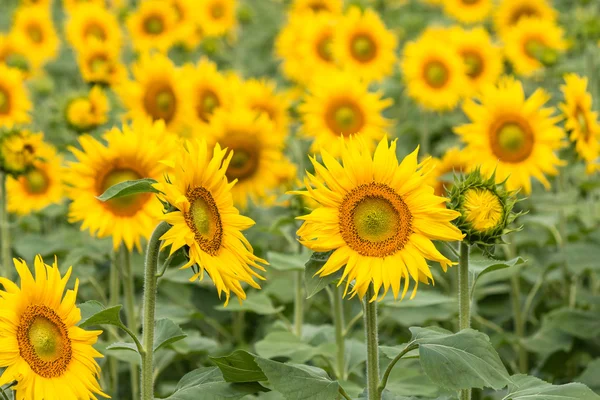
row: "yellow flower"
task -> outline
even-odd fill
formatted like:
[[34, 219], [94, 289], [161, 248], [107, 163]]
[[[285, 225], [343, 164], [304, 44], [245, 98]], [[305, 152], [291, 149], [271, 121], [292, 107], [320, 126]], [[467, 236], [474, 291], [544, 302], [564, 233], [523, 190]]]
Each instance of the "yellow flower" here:
[[417, 164], [417, 149], [398, 164], [395, 141], [389, 145], [386, 139], [381, 140], [373, 155], [359, 138], [342, 139], [342, 165], [326, 151], [322, 151], [323, 164], [318, 163], [315, 158], [310, 158], [316, 170], [316, 176], [310, 175], [304, 180], [308, 191], [300, 193], [318, 202], [320, 206], [308, 215], [298, 218], [305, 221], [298, 231], [301, 243], [313, 251], [333, 251], [327, 262], [317, 273], [322, 277], [343, 269], [343, 275], [339, 284], [346, 280], [346, 294], [350, 285], [354, 281], [350, 294], [363, 297], [372, 283], [375, 294], [369, 301], [374, 301], [383, 287], [382, 298], [391, 287], [395, 299], [400, 294], [400, 281], [404, 280], [403, 298], [412, 279], [415, 283], [411, 298], [415, 295], [419, 282], [428, 283], [434, 279], [425, 259], [439, 262], [444, 270], [453, 263], [437, 251], [431, 240], [461, 240], [463, 234], [449, 222], [461, 215], [457, 212], [440, 207], [447, 199], [433, 195], [433, 189], [425, 183], [427, 178], [421, 164]]
[[444, 111], [454, 109], [467, 90], [468, 86], [465, 63], [455, 48], [442, 39], [436, 39], [430, 34], [426, 34], [417, 40], [406, 44], [401, 68], [408, 91], [408, 95], [425, 108], [431, 110]]
[[121, 45], [121, 34], [119, 24], [115, 15], [102, 6], [90, 5], [89, 6], [77, 8], [72, 14], [66, 25], [66, 30], [67, 38], [71, 44], [77, 51], [81, 51], [88, 46], [93, 41], [98, 41], [111, 48], [120, 49]]
[[75, 12], [81, 8], [85, 8], [89, 6], [95, 5], [100, 6], [104, 6], [106, 0], [62, 0], [62, 4], [65, 10], [69, 13]]
[[559, 105], [563, 114], [566, 118], [565, 129], [570, 132], [570, 137], [571, 141], [575, 142], [575, 148], [580, 157], [587, 163], [587, 172], [592, 173], [600, 167], [599, 161], [600, 151], [600, 125], [598, 121], [598, 113], [592, 110], [592, 97], [587, 90], [588, 81], [587, 77], [581, 77], [575, 74], [567, 74], [564, 78], [566, 84], [561, 86], [561, 90], [564, 95], [565, 102]]
[[27, 50], [27, 43], [22, 35], [4, 35], [0, 34], [0, 64], [4, 64], [10, 67], [19, 69], [25, 78], [29, 78], [34, 73], [29, 53]]
[[357, 7], [352, 7], [336, 26], [333, 48], [334, 57], [339, 64], [353, 74], [368, 81], [379, 81], [392, 74], [394, 65], [396, 61], [395, 52], [397, 45], [397, 41], [394, 34], [387, 29], [377, 13], [370, 9], [365, 10], [363, 14]]
[[129, 81], [115, 88], [128, 110], [128, 117], [134, 120], [148, 118], [155, 120], [163, 120], [170, 131], [178, 133], [190, 110], [190, 102], [186, 94], [186, 84], [180, 69], [176, 68], [169, 58], [161, 54], [145, 55], [131, 68], [135, 81]]
[[88, 96], [79, 97], [71, 100], [66, 107], [65, 113], [68, 124], [78, 131], [85, 131], [96, 127], [105, 123], [108, 119], [109, 106], [108, 99], [99, 86], [94, 86], [90, 91]]
[[0, 166], [3, 171], [16, 175], [26, 172], [33, 164], [38, 157], [38, 153], [43, 144], [43, 133], [33, 133], [28, 130], [19, 130], [17, 131], [11, 131], [0, 136]]
[[127, 21], [127, 27], [131, 36], [133, 43], [135, 49], [142, 53], [149, 50], [154, 49], [165, 52], [172, 46], [176, 37], [175, 34], [177, 21], [177, 17], [175, 9], [169, 7], [161, 0], [148, 0], [141, 3], [136, 11], [130, 15]]
[[446, 196], [446, 190], [452, 186], [453, 179], [447, 175], [465, 173], [469, 171], [468, 159], [465, 156], [464, 152], [456, 147], [449, 148], [451, 149], [446, 150], [441, 159], [432, 159], [431, 164], [432, 172], [427, 176], [429, 177], [428, 184], [434, 187], [436, 196]]
[[70, 147], [78, 162], [68, 162], [65, 171], [65, 181], [68, 185], [67, 194], [73, 200], [69, 208], [69, 222], [82, 222], [81, 230], [89, 229], [91, 234], [100, 238], [112, 236], [113, 245], [116, 250], [123, 242], [130, 251], [134, 246], [141, 251], [140, 237], [148, 238], [162, 213], [161, 204], [154, 195], [145, 193], [115, 199], [103, 202], [95, 198], [112, 186], [123, 181], [145, 178], [162, 179], [165, 168], [161, 161], [166, 160], [170, 157], [174, 149], [175, 138], [167, 131], [162, 121], [152, 123], [146, 119], [135, 120], [131, 126], [124, 125], [122, 131], [114, 128], [103, 135], [106, 145], [88, 135], [79, 136], [79, 143], [82, 150]]
[[44, 144], [40, 148], [38, 153], [39, 159], [35, 160], [31, 169], [23, 175], [16, 178], [8, 176], [6, 181], [7, 199], [8, 200], [7, 207], [8, 211], [20, 215], [27, 215], [41, 210], [52, 204], [57, 204], [62, 202], [64, 194], [62, 179], [62, 158], [50, 144]]
[[0, 64], [0, 127], [4, 126], [10, 128], [16, 124], [26, 123], [30, 121], [29, 112], [32, 106], [27, 93], [21, 72], [18, 69], [10, 68], [4, 64]]
[[198, 14], [198, 21], [202, 31], [207, 36], [221, 36], [231, 32], [236, 26], [236, 14], [237, 0], [198, 0], [198, 4], [195, 4], [196, 10]]
[[469, 24], [485, 21], [491, 13], [493, 6], [492, 0], [444, 0], [444, 9], [447, 14], [461, 22]]
[[202, 30], [199, 25], [197, 19], [197, 12], [195, 8], [196, 4], [194, 0], [168, 0], [175, 11], [177, 18], [174, 34], [176, 43], [181, 43], [189, 49], [193, 49], [198, 46], [202, 38]]
[[308, 13], [323, 13], [342, 14], [343, 2], [342, 0], [294, 0], [290, 7], [290, 13], [297, 15], [304, 15]]
[[498, 197], [489, 190], [475, 188], [467, 191], [464, 195], [464, 201], [463, 205], [466, 221], [470, 223], [475, 230], [485, 232], [498, 226], [503, 217], [504, 211], [503, 207]]
[[84, 48], [79, 51], [77, 55], [77, 60], [82, 77], [86, 82], [115, 85], [123, 81], [127, 76], [126, 70], [119, 58], [119, 49], [111, 48], [98, 41], [93, 41]]
[[35, 279], [31, 273], [25, 261], [14, 259], [15, 267], [20, 277], [20, 287], [8, 279], [0, 276], [0, 309], [2, 313], [0, 320], [0, 367], [6, 368], [0, 377], [0, 387], [17, 380], [16, 385], [10, 388], [17, 393], [15, 397], [20, 400], [31, 399], [57, 400], [68, 399], [96, 399], [98, 395], [104, 397], [109, 397], [102, 392], [97, 380], [100, 373], [100, 368], [95, 359], [104, 357], [92, 347], [102, 331], [86, 331], [76, 325], [81, 319], [81, 311], [75, 304], [80, 280], [76, 279], [74, 289], [65, 291], [66, 286], [71, 275], [72, 266], [62, 277], [55, 259], [52, 266], [45, 264], [39, 254], [35, 259]]
[[239, 95], [239, 101], [242, 106], [260, 113], [264, 113], [274, 124], [277, 131], [282, 132], [283, 136], [287, 134], [289, 127], [289, 119], [288, 110], [291, 105], [289, 96], [284, 93], [277, 92], [276, 86], [274, 81], [265, 79], [261, 80], [251, 79], [242, 84]]
[[530, 76], [542, 69], [546, 65], [552, 65], [557, 62], [558, 54], [565, 50], [567, 46], [566, 41], [563, 39], [564, 33], [563, 29], [556, 25], [553, 21], [536, 18], [521, 18], [514, 28], [508, 31], [505, 35], [505, 52], [507, 57], [512, 64], [517, 74], [525, 76]]
[[512, 78], [503, 77], [497, 86], [489, 85], [482, 90], [479, 103], [468, 99], [462, 108], [472, 123], [456, 127], [455, 131], [467, 145], [466, 153], [471, 165], [480, 165], [483, 175], [490, 176], [494, 171], [498, 183], [506, 180], [506, 187], [510, 191], [522, 188], [527, 195], [531, 192], [531, 177], [537, 178], [547, 189], [550, 185], [544, 174], [554, 175], [558, 173], [556, 166], [564, 165], [554, 152], [563, 146], [564, 131], [555, 125], [561, 118], [552, 116], [554, 108], [542, 108], [550, 97], [543, 89], [536, 90], [529, 98], [525, 98], [522, 84]]
[[212, 153], [204, 140], [195, 140], [187, 143], [186, 148], [177, 153], [175, 162], [170, 165], [167, 182], [156, 184], [155, 187], [163, 193], [162, 199], [176, 209], [164, 215], [163, 219], [173, 227], [160, 238], [163, 242], [163, 247], [171, 246], [171, 254], [185, 245], [188, 249], [189, 260], [181, 269], [197, 265], [198, 269], [190, 280], [203, 279], [205, 270], [215, 285], [220, 296], [225, 292], [227, 305], [232, 291], [241, 300], [247, 297], [241, 283], [245, 283], [255, 288], [261, 288], [253, 278], [264, 279], [254, 269], [265, 271], [259, 263], [267, 263], [252, 253], [252, 247], [242, 233], [254, 224], [253, 220], [240, 214], [233, 204], [231, 189], [235, 182], [229, 183], [225, 174], [233, 154], [217, 145]]
[[550, 21], [555, 21], [558, 15], [557, 11], [553, 9], [547, 0], [501, 0], [498, 6], [494, 13], [494, 21], [497, 32], [503, 37], [523, 18], [537, 18]]
[[348, 73], [339, 73], [334, 75], [325, 75], [316, 79], [309, 89], [309, 93], [299, 108], [303, 123], [301, 132], [304, 136], [314, 138], [311, 148], [311, 152], [317, 152], [324, 148], [335, 157], [340, 155], [343, 148], [342, 142], [338, 140], [340, 136], [358, 135], [364, 138], [365, 145], [374, 148], [374, 142], [386, 135], [386, 128], [390, 125], [389, 121], [382, 116], [382, 111], [393, 103], [391, 99], [382, 99], [382, 92], [369, 92], [367, 84], [357, 79]]
[[15, 14], [11, 34], [22, 36], [20, 40], [27, 44], [27, 51], [34, 69], [40, 67], [50, 60], [56, 57], [60, 43], [56, 32], [52, 23], [52, 19], [48, 9], [41, 6], [34, 6], [30, 7], [22, 7], [18, 8]]

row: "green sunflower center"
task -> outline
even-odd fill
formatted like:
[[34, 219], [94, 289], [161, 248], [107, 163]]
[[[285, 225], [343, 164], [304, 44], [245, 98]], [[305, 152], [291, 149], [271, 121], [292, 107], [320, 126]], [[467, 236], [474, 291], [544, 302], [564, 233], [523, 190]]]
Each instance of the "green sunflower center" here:
[[222, 18], [225, 14], [225, 7], [220, 3], [214, 3], [210, 9], [211, 15], [213, 18], [218, 19]]
[[377, 49], [376, 45], [373, 39], [369, 36], [365, 34], [360, 34], [355, 36], [351, 42], [351, 53], [354, 58], [361, 62], [368, 62], [372, 60], [376, 57]]
[[144, 30], [149, 34], [153, 35], [157, 35], [161, 34], [164, 30], [164, 23], [161, 17], [157, 15], [152, 15], [145, 19], [144, 24]]
[[366, 198], [355, 207], [354, 214], [354, 222], [358, 235], [363, 239], [372, 242], [379, 242], [388, 239], [395, 234], [395, 227], [397, 214], [391, 203], [387, 200], [382, 198], [372, 197], [374, 198]]
[[465, 193], [463, 205], [464, 214], [465, 218], [475, 230], [482, 232], [486, 232], [498, 226], [502, 219], [503, 213], [503, 207], [501, 202], [496, 194], [487, 189], [470, 189]]
[[575, 112], [577, 123], [578, 125], [580, 130], [584, 137], [584, 140], [588, 142], [591, 137], [588, 122], [585, 112], [579, 107], [577, 107], [576, 114]]
[[28, 26], [26, 30], [27, 34], [31, 40], [35, 43], [40, 44], [43, 40], [43, 35], [42, 31], [39, 26], [35, 24], [32, 24]]
[[188, 212], [183, 214], [188, 226], [194, 234], [195, 240], [198, 244], [201, 250], [213, 256], [216, 256], [221, 246], [223, 237], [223, 230], [222, 223], [218, 207], [211, 193], [206, 189], [202, 187], [198, 187], [187, 191], [186, 197], [190, 203], [190, 208]]
[[1, 87], [0, 88], [0, 114], [8, 114], [10, 110], [10, 99], [9, 95], [7, 91]]
[[427, 83], [431, 86], [435, 88], [440, 88], [444, 86], [448, 80], [449, 76], [449, 71], [445, 65], [438, 61], [433, 61], [425, 65], [424, 71], [424, 77]]
[[144, 98], [144, 106], [147, 113], [155, 120], [163, 119], [168, 124], [173, 118], [175, 114], [177, 106], [177, 100], [175, 96], [175, 93], [171, 85], [167, 82], [154, 82], [148, 86]]
[[47, 175], [42, 170], [38, 169], [33, 169], [24, 176], [25, 180], [26, 187], [28, 192], [34, 194], [41, 194], [46, 192], [49, 185], [49, 181]]
[[331, 35], [328, 35], [319, 40], [316, 47], [317, 53], [322, 60], [326, 62], [333, 62], [333, 53], [332, 49], [333, 41]]
[[105, 73], [108, 69], [108, 61], [106, 57], [102, 55], [97, 55], [90, 60], [89, 65], [90, 68], [93, 73]]
[[475, 53], [470, 52], [463, 55], [463, 59], [466, 67], [466, 72], [469, 77], [473, 78], [477, 78], [483, 71], [483, 64], [484, 66], [483, 60], [480, 55]]
[[365, 119], [362, 111], [355, 102], [344, 100], [338, 102], [334, 102], [329, 108], [326, 113], [326, 122], [329, 128], [335, 136], [339, 136], [340, 134], [347, 136], [354, 134], [359, 133], [365, 124]]
[[523, 121], [510, 121], [502, 123], [496, 127], [492, 128], [490, 142], [493, 152], [501, 161], [513, 163], [518, 163], [528, 158], [531, 154], [533, 150], [534, 138], [528, 124]]
[[229, 181], [236, 179], [242, 181], [251, 177], [255, 174], [259, 167], [260, 155], [260, 149], [256, 144], [244, 139], [241, 134], [229, 134], [230, 145], [226, 138], [224, 146], [230, 148], [233, 153], [231, 160], [226, 172], [226, 175]]
[[530, 57], [534, 58], [546, 66], [550, 66], [555, 64], [558, 60], [558, 52], [545, 44], [541, 41], [537, 39], [533, 38], [526, 41], [524, 49], [526, 54]]
[[[116, 198], [109, 200], [104, 203], [114, 214], [122, 216], [131, 216], [137, 213], [151, 197], [151, 195], [147, 193], [137, 194]], [[142, 179], [143, 175], [134, 170], [129, 168], [115, 168], [108, 172], [102, 180], [98, 191], [98, 195], [103, 194], [106, 190], [115, 185], [126, 181]]]
[[204, 90], [199, 97], [200, 97], [196, 111], [199, 118], [205, 122], [209, 121], [210, 117], [214, 112], [216, 108], [220, 107], [220, 101], [218, 96], [211, 90]]
[[93, 38], [97, 39], [101, 41], [105, 41], [106, 39], [106, 34], [102, 26], [99, 25], [94, 23], [95, 24], [90, 24], [85, 30], [84, 36], [89, 39]]

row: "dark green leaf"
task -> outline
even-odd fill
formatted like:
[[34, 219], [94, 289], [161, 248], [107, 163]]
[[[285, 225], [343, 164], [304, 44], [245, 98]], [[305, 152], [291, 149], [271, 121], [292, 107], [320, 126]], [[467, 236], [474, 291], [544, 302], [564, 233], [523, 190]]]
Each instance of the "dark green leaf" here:
[[598, 400], [600, 397], [583, 384], [579, 383], [571, 383], [563, 385], [553, 385], [535, 377], [524, 375], [516, 375], [511, 377], [512, 382], [509, 388], [509, 394], [503, 400], [558, 400]]
[[97, 197], [99, 200], [104, 201], [141, 193], [160, 193], [152, 185], [158, 182], [156, 180], [149, 178], [145, 178], [137, 180], [130, 180], [121, 182], [108, 188], [104, 193]]
[[90, 307], [97, 312], [95, 312], [87, 318], [80, 321], [79, 326], [82, 328], [98, 325], [106, 325], [104, 324], [119, 326], [124, 326], [120, 318], [120, 311], [123, 305], [119, 305], [108, 308], [104, 308], [100, 309], [95, 304]]
[[302, 271], [305, 269], [306, 255], [304, 254], [287, 254], [275, 252], [267, 252], [267, 259], [269, 263], [270, 268], [281, 271]]
[[138, 349], [134, 343], [122, 342], [115, 342], [106, 347], [107, 350], [123, 350], [134, 351], [134, 352], [138, 353]]
[[256, 356], [242, 350], [237, 350], [228, 356], [220, 357], [210, 357], [211, 359], [217, 366], [220, 369], [224, 379], [228, 382], [249, 382], [266, 381], [267, 378], [254, 360]]
[[155, 352], [161, 348], [169, 345], [183, 339], [187, 336], [181, 329], [181, 328], [169, 319], [165, 318], [156, 321], [155, 326], [155, 334], [153, 346]]
[[307, 299], [318, 293], [331, 283], [341, 278], [341, 271], [325, 276], [321, 276], [315, 275], [325, 264], [328, 260], [332, 252], [327, 252], [321, 253], [315, 252], [305, 264], [305, 286]]

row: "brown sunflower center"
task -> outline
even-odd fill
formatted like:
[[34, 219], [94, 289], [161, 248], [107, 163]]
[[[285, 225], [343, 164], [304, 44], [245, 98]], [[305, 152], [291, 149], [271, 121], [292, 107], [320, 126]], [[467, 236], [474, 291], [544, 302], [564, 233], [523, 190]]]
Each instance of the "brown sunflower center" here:
[[326, 11], [330, 11], [328, 6], [322, 1], [312, 1], [308, 6], [312, 11], [317, 12]]
[[143, 24], [145, 32], [151, 35], [159, 35], [163, 32], [165, 28], [163, 18], [159, 15], [150, 15], [144, 20]]
[[171, 121], [175, 114], [177, 105], [177, 102], [173, 88], [168, 82], [154, 82], [147, 87], [143, 101], [146, 112], [155, 120], [163, 119], [167, 123]]
[[21, 317], [17, 332], [17, 339], [20, 355], [29, 365], [36, 374], [46, 378], [54, 378], [62, 375], [67, 369], [71, 360], [72, 354], [71, 340], [68, 336], [68, 330], [64, 323], [54, 310], [44, 305], [29, 305]]
[[521, 18], [526, 17], [537, 17], [541, 15], [538, 10], [534, 8], [527, 5], [523, 5], [513, 11], [510, 17], [509, 22], [510, 25], [515, 25]]
[[251, 106], [251, 108], [259, 113], [259, 114], [262, 113], [266, 114], [271, 121], [275, 121], [276, 117], [276, 112], [271, 105], [267, 104], [255, 104]]
[[317, 42], [316, 49], [318, 55], [323, 61], [328, 62], [333, 62], [333, 54], [332, 47], [333, 41], [332, 36], [333, 35], [329, 34], [324, 36]]
[[42, 170], [36, 168], [28, 172], [24, 177], [25, 186], [27, 191], [32, 194], [42, 194], [46, 192], [49, 186], [49, 180], [47, 174]]
[[205, 90], [200, 93], [198, 103], [196, 109], [197, 114], [199, 118], [205, 122], [208, 122], [210, 117], [213, 113], [221, 104], [219, 98], [214, 91], [210, 90]]
[[43, 33], [40, 27], [36, 24], [31, 24], [27, 26], [26, 30], [27, 34], [31, 40], [35, 43], [40, 44], [43, 40]]
[[363, 256], [382, 257], [394, 254], [405, 246], [412, 232], [412, 214], [400, 195], [393, 189], [385, 184], [372, 182], [374, 183], [360, 185], [347, 194], [339, 208], [339, 225], [341, 234], [346, 243], [354, 250]]
[[444, 86], [448, 80], [449, 76], [449, 72], [447, 67], [442, 63], [438, 61], [431, 61], [425, 65], [424, 72], [424, 78], [427, 83], [432, 87], [436, 88], [440, 88]]
[[10, 98], [9, 94], [7, 90], [1, 87], [0, 88], [0, 115], [8, 114], [10, 111]]
[[528, 158], [533, 151], [534, 137], [528, 124], [524, 121], [510, 120], [496, 125], [492, 129], [490, 133], [490, 142], [493, 153], [503, 162], [516, 163], [520, 162]]
[[474, 5], [480, 2], [482, 0], [462, 0], [462, 3], [466, 5]]
[[91, 71], [98, 74], [107, 72], [109, 68], [108, 58], [104, 55], [99, 54], [91, 58], [88, 64]]
[[90, 23], [86, 28], [84, 32], [84, 36], [88, 39], [92, 39], [93, 38], [97, 39], [101, 41], [105, 41], [106, 39], [106, 33], [102, 26], [96, 23]]
[[223, 4], [219, 2], [215, 2], [210, 8], [210, 11], [211, 15], [214, 19], [218, 19], [222, 18], [225, 14], [225, 8]]
[[226, 175], [229, 181], [236, 179], [241, 181], [254, 175], [259, 166], [260, 158], [260, 147], [255, 143], [243, 138], [241, 134], [228, 135], [231, 139], [231, 145], [225, 146], [233, 150], [233, 155], [226, 172]]
[[372, 38], [366, 34], [359, 34], [354, 36], [350, 44], [350, 48], [352, 56], [359, 61], [364, 63], [368, 62], [372, 60], [376, 57], [377, 52], [377, 48], [376, 44]]
[[463, 54], [463, 58], [466, 68], [466, 72], [469, 77], [473, 78], [477, 78], [483, 72], [484, 62], [481, 56], [474, 52], [468, 52]]
[[183, 215], [189, 228], [194, 232], [195, 240], [198, 244], [201, 250], [213, 256], [216, 256], [221, 246], [223, 237], [223, 231], [222, 222], [216, 202], [209, 191], [203, 187], [198, 187], [193, 189], [189, 189], [186, 196], [190, 204], [190, 208], [188, 212]]
[[[104, 203], [111, 211], [113, 213], [120, 216], [131, 216], [136, 214], [146, 203], [152, 196], [146, 192], [141, 194], [137, 194], [121, 197], [109, 200]], [[101, 181], [97, 191], [99, 195], [103, 193], [109, 188], [117, 184], [127, 181], [140, 179], [144, 176], [131, 168], [121, 168], [117, 167], [109, 171]]]
[[364, 127], [365, 119], [363, 112], [354, 102], [343, 100], [332, 104], [326, 112], [326, 122], [330, 130], [337, 136], [341, 134], [347, 136], [358, 133]]

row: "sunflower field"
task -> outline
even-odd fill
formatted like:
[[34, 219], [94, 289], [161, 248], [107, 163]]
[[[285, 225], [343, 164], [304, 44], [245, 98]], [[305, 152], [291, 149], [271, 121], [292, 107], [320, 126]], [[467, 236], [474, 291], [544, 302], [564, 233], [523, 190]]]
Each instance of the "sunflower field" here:
[[0, 400], [417, 400], [600, 400], [600, 0], [0, 0]]

